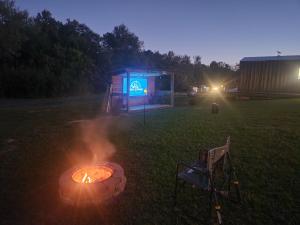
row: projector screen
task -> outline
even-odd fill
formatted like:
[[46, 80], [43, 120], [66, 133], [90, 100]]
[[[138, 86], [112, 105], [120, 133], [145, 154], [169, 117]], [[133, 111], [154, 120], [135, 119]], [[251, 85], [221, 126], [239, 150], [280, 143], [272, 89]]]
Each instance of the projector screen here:
[[[129, 96], [146, 96], [147, 94], [148, 82], [146, 78], [130, 78], [130, 85], [129, 83], [130, 89]], [[127, 78], [123, 78], [123, 94], [127, 94]]]

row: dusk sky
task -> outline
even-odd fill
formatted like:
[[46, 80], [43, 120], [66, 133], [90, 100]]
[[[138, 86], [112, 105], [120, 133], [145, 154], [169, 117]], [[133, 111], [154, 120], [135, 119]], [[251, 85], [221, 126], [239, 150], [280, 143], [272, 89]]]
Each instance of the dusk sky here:
[[48, 9], [56, 19], [65, 22], [67, 18], [74, 19], [89, 26], [92, 30], [100, 34], [112, 31], [113, 27], [123, 23], [144, 42], [144, 48], [165, 53], [171, 50], [180, 55], [186, 54], [190, 56], [201, 55], [203, 63], [208, 64], [213, 60], [226, 62], [232, 65], [238, 63], [241, 58], [247, 56], [257, 56], [276, 55], [276, 51], [280, 50], [283, 55], [300, 55], [300, 0], [191, 0], [154, 0], [150, 1], [136, 0], [42, 0], [16, 0], [16, 4], [19, 8], [28, 10], [31, 15], [35, 15], [43, 9]]

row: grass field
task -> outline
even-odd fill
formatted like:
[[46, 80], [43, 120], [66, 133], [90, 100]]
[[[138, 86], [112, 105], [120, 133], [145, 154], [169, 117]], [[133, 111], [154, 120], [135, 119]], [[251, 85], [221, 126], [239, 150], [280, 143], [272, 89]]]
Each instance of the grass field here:
[[187, 187], [178, 197], [178, 210], [174, 211], [172, 205], [176, 162], [180, 160], [188, 162], [197, 157], [198, 145], [205, 147], [223, 145], [228, 134], [232, 137], [231, 154], [240, 180], [243, 202], [241, 206], [224, 201], [224, 216], [226, 224], [299, 224], [300, 216], [300, 99], [267, 100], [253, 101], [220, 101], [220, 113], [216, 115], [210, 113], [210, 101], [206, 100], [193, 107], [184, 105], [184, 98], [176, 101], [181, 105], [175, 108], [147, 112], [146, 126], [143, 125], [143, 114], [138, 113], [116, 117], [109, 128], [109, 139], [116, 146], [116, 151], [111, 160], [121, 164], [125, 170], [127, 181], [126, 190], [117, 202], [96, 208], [76, 209], [63, 205], [58, 197], [58, 180], [61, 173], [72, 166], [73, 152], [86, 156], [75, 147], [80, 135], [80, 127], [75, 123], [68, 123], [74, 120], [93, 119], [99, 116], [100, 98], [96, 96], [89, 98], [74, 98], [43, 100], [9, 100], [0, 102], [0, 181], [1, 185], [0, 204], [0, 224], [117, 224], [206, 224], [207, 198], [197, 190]]

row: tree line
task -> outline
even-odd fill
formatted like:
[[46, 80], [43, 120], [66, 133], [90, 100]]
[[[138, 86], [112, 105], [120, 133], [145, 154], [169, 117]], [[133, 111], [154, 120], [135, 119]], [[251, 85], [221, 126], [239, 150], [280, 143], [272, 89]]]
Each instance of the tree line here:
[[142, 41], [123, 24], [115, 27], [112, 32], [108, 32], [101, 36], [93, 31], [87, 26], [75, 20], [68, 20], [64, 23], [55, 19], [47, 9], [34, 16], [29, 16], [27, 11], [18, 9], [12, 0], [0, 0], [0, 97], [49, 97], [75, 95], [103, 92], [111, 79], [111, 71], [127, 67], [164, 70], [175, 72], [175, 91], [185, 91], [191, 86], [198, 86], [216, 80], [224, 82], [234, 80], [237, 72], [226, 63], [213, 61], [210, 65], [201, 64], [201, 57], [197, 56], [192, 59], [188, 55], [180, 56], [171, 51], [165, 54], [144, 49]]

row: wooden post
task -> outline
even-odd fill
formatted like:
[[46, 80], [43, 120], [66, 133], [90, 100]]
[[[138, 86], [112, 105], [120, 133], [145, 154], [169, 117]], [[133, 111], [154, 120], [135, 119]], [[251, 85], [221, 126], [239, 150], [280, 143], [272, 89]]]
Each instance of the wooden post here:
[[127, 112], [129, 112], [129, 99], [130, 93], [129, 95], [130, 91], [130, 74], [131, 73], [127, 72], [127, 85], [126, 83], [127, 87]]
[[171, 106], [174, 107], [174, 71], [171, 75], [171, 80], [170, 84], [171, 82], [171, 88], [170, 86], [171, 92]]

